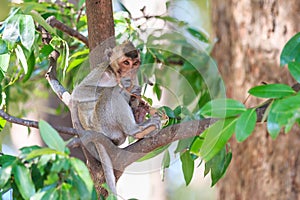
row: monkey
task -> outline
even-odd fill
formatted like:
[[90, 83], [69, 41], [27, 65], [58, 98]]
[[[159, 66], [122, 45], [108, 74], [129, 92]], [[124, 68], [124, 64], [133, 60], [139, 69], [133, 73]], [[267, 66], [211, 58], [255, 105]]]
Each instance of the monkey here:
[[[132, 95], [140, 98], [140, 87], [137, 82], [137, 71], [140, 65], [140, 54], [131, 42], [126, 42], [107, 52], [110, 63], [106, 68], [107, 63], [103, 63], [88, 74], [79, 85], [76, 86], [71, 95], [69, 103], [73, 122], [75, 128], [79, 127], [85, 130], [90, 130], [103, 133], [106, 136], [117, 146], [123, 144], [129, 135], [137, 139], [153, 136], [160, 129], [161, 125], [159, 116], [154, 116], [145, 121], [140, 120], [137, 124], [132, 109], [129, 104]], [[117, 194], [114, 172], [114, 167], [108, 154], [103, 145], [94, 143], [93, 146], [88, 145], [88, 150], [93, 154], [97, 154], [101, 160], [106, 182], [112, 193]]]

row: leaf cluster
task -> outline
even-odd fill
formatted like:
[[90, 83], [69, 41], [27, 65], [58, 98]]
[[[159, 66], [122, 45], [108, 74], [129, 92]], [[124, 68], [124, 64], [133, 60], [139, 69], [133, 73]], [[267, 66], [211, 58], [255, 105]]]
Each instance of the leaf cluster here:
[[7, 192], [12, 190], [13, 199], [93, 199], [97, 199], [96, 192], [88, 170], [84, 163], [80, 160], [75, 158], [69, 157], [69, 151], [62, 139], [54, 129], [50, 125], [43, 121], [39, 121], [39, 126], [43, 140], [49, 146], [44, 148], [37, 146], [23, 147], [20, 151], [20, 156], [2, 155], [0, 157], [0, 198]]

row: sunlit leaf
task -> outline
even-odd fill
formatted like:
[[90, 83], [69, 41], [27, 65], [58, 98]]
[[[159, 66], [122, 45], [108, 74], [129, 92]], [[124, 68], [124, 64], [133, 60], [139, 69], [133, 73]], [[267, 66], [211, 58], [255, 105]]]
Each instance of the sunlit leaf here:
[[168, 145], [160, 147], [149, 153], [143, 157], [138, 160], [137, 162], [141, 162], [149, 159], [154, 157], [158, 155], [168, 148], [170, 146]]
[[205, 117], [222, 118], [236, 116], [246, 110], [245, 106], [241, 103], [235, 100], [231, 99], [216, 99], [209, 102], [202, 107], [200, 111], [200, 114]]
[[[277, 135], [275, 133], [277, 133], [279, 128], [285, 126], [285, 133], [289, 132], [292, 127], [300, 118], [300, 103], [299, 105], [300, 99], [300, 94], [297, 94], [297, 95], [278, 100], [273, 104], [271, 110], [269, 114], [268, 123], [270, 123], [268, 127], [268, 128], [272, 128], [269, 131], [277, 127], [277, 132], [274, 131], [274, 135], [272, 138], [276, 138]], [[273, 126], [276, 125], [277, 123], [277, 126]], [[272, 133], [271, 131], [270, 134]]]
[[19, 24], [20, 37], [22, 45], [28, 50], [30, 50], [34, 42], [35, 36], [35, 27], [34, 22], [32, 16], [28, 15], [22, 15], [20, 19]]
[[288, 68], [291, 74], [295, 80], [299, 83], [300, 83], [300, 63], [296, 62], [291, 62], [288, 64]]
[[35, 21], [44, 28], [50, 33], [54, 35], [56, 34], [56, 33], [55, 29], [51, 27], [41, 15], [35, 11], [31, 11], [29, 14], [33, 17], [34, 21]]
[[204, 137], [205, 137], [202, 132], [201, 136], [196, 137], [191, 145], [190, 150], [191, 153], [195, 155], [200, 156], [200, 150], [204, 141]]
[[235, 129], [236, 138], [238, 142], [241, 142], [247, 139], [253, 131], [254, 130], [257, 118], [256, 111], [255, 109], [250, 109], [241, 114], [237, 121]]
[[182, 165], [182, 169], [184, 176], [184, 178], [187, 186], [189, 184], [193, 176], [194, 170], [194, 160], [192, 158], [191, 153], [190, 155], [189, 151], [185, 151], [185, 152], [181, 154], [180, 158]]
[[19, 21], [21, 17], [21, 15], [20, 14], [16, 14], [8, 19], [5, 25], [2, 35], [2, 39], [10, 42], [14, 43], [18, 41], [20, 35], [19, 34]]
[[0, 55], [3, 54], [9, 53], [8, 52], [8, 48], [6, 42], [4, 40], [0, 39]]
[[170, 158], [170, 154], [168, 150], [166, 150], [164, 154], [162, 162], [161, 171], [162, 180], [164, 180], [165, 174], [165, 169], [168, 168], [169, 168], [171, 159]]
[[54, 129], [46, 122], [42, 120], [40, 121], [39, 122], [39, 127], [41, 136], [43, 140], [49, 147], [58, 151], [64, 152], [64, 151], [66, 147], [64, 142], [55, 129]]
[[24, 199], [29, 199], [35, 192], [35, 188], [33, 182], [31, 178], [29, 169], [27, 168], [23, 165], [15, 165], [13, 168], [13, 174], [15, 179], [14, 179], [20, 193]]
[[277, 114], [271, 111], [270, 112], [267, 119], [267, 129], [271, 137], [271, 138], [276, 139], [280, 132], [281, 126], [278, 122], [277, 118]]
[[33, 52], [32, 52], [27, 60], [28, 70], [28, 71], [23, 78], [23, 82], [26, 82], [31, 76], [34, 70], [35, 64], [35, 57]]
[[280, 98], [294, 94], [295, 94], [295, 92], [290, 86], [283, 84], [269, 84], [265, 85], [257, 86], [253, 88], [251, 88], [248, 92], [252, 95], [257, 97], [266, 98]]
[[229, 139], [230, 139], [234, 132], [237, 119], [238, 118], [228, 118], [230, 119], [220, 120], [218, 121], [205, 130], [206, 135], [200, 151], [200, 155], [206, 162], [208, 161], [216, 155], [226, 144]]
[[24, 70], [24, 72], [26, 75], [28, 71], [28, 67], [26, 58], [24, 53], [23, 50], [20, 45], [17, 45], [16, 49], [15, 50], [17, 57], [21, 64]]
[[203, 42], [208, 43], [209, 41], [208, 36], [202, 32], [193, 28], [189, 27], [188, 29], [187, 27], [187, 31], [196, 38]]
[[0, 67], [4, 73], [5, 72], [6, 72], [8, 68], [10, 59], [10, 54], [8, 53], [4, 54], [1, 54], [0, 57]]
[[296, 60], [296, 57], [299, 56], [300, 50], [300, 32], [295, 35], [287, 42], [282, 51], [280, 57], [280, 65], [282, 66]]
[[[83, 182], [85, 185], [87, 189], [86, 194], [88, 199], [96, 199], [96, 192], [88, 169], [86, 165], [80, 160], [75, 158], [71, 158], [70, 161], [71, 161], [71, 165], [74, 169], [77, 174], [78, 178], [80, 178]], [[82, 198], [85, 199], [87, 198]]]
[[58, 151], [54, 149], [50, 148], [41, 148], [43, 149], [38, 149], [34, 150], [28, 154], [26, 158], [24, 159], [29, 160], [39, 156], [45, 155], [49, 155], [53, 154], [65, 156], [67, 155], [65, 154], [61, 151]]
[[0, 188], [3, 188], [5, 184], [6, 184], [9, 179], [11, 175], [12, 167], [13, 166], [9, 165], [8, 166], [0, 168]]

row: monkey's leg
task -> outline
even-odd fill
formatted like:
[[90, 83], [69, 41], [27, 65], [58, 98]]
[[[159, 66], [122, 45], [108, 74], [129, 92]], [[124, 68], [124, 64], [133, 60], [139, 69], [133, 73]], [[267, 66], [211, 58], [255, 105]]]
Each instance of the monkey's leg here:
[[115, 178], [113, 165], [111, 159], [103, 145], [102, 145], [98, 143], [94, 143], [94, 144], [96, 148], [101, 162], [106, 182], [110, 190], [113, 194], [117, 195], [116, 187], [116, 183]]

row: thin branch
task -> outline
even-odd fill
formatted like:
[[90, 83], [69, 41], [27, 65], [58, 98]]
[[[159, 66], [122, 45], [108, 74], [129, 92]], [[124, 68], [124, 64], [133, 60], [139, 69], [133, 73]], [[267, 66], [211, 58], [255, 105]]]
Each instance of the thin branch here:
[[[37, 128], [38, 130], [38, 122], [36, 121], [23, 119], [12, 116], [5, 112], [1, 109], [0, 110], [0, 116], [7, 121], [12, 123], [22, 125], [28, 127]], [[71, 135], [75, 136], [78, 135], [78, 131], [75, 129], [68, 127], [57, 126], [53, 126], [53, 128], [57, 130], [60, 133]]]
[[51, 16], [46, 19], [47, 23], [51, 25], [51, 26], [56, 28], [69, 35], [76, 38], [77, 39], [83, 42], [87, 47], [89, 46], [88, 41], [88, 39], [83, 35], [77, 31], [67, 26], [61, 22], [57, 20], [54, 16]]
[[63, 102], [69, 107], [70, 107], [70, 103], [71, 97], [70, 93], [65, 89], [57, 79], [56, 76], [56, 70], [57, 60], [59, 56], [59, 52], [55, 50], [50, 54], [49, 61], [50, 59], [49, 67], [48, 71], [45, 76], [52, 89]]

